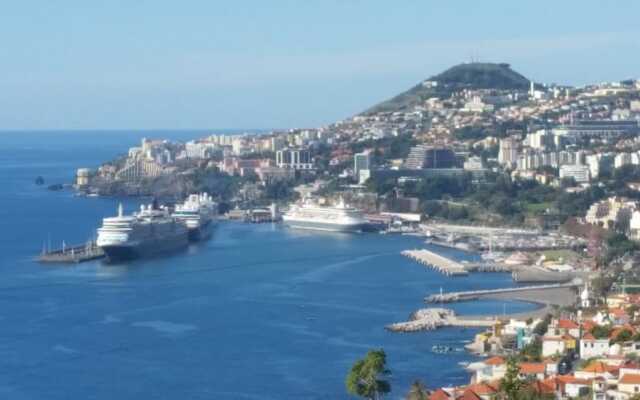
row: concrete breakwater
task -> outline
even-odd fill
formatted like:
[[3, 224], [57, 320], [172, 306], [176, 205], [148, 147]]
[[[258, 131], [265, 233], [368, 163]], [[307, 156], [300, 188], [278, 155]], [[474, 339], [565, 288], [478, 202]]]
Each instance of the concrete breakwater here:
[[453, 310], [442, 308], [425, 308], [412, 313], [409, 321], [391, 324], [386, 326], [385, 329], [395, 332], [413, 332], [436, 329], [443, 327], [457, 326], [462, 327], [487, 327], [491, 326], [495, 323], [495, 319], [488, 318], [484, 319], [480, 318], [474, 319], [468, 318], [462, 319], [458, 318]]
[[459, 262], [430, 251], [422, 249], [423, 250], [404, 250], [401, 254], [414, 260], [424, 265], [432, 268], [448, 276], [464, 276], [471, 272], [511, 272], [511, 267], [502, 264], [488, 263], [475, 263]]
[[448, 276], [464, 276], [469, 274], [463, 264], [435, 253], [428, 250], [406, 250], [401, 252], [401, 254], [414, 260], [424, 265], [432, 268]]
[[573, 282], [564, 284], [556, 284], [529, 286], [512, 288], [493, 289], [483, 290], [452, 292], [440, 294], [434, 294], [425, 298], [425, 301], [431, 303], [443, 303], [470, 300], [485, 297], [491, 297], [506, 294], [511, 294], [515, 296], [520, 293], [531, 292], [541, 293], [543, 295], [544, 291], [551, 290], [572, 288], [581, 285], [581, 281], [577, 280]]

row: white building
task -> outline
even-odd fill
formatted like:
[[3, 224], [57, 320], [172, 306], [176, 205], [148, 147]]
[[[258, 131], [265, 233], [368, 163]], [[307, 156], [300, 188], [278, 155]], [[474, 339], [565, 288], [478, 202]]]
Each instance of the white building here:
[[585, 221], [590, 224], [597, 225], [607, 228], [613, 225], [617, 221], [623, 218], [631, 218], [633, 213], [636, 209], [636, 203], [625, 198], [613, 197], [609, 198], [591, 205], [585, 216]]
[[581, 359], [587, 359], [597, 357], [601, 357], [609, 354], [610, 346], [610, 342], [608, 338], [601, 339], [597, 339], [589, 333], [586, 333], [580, 341], [580, 355]]
[[485, 169], [484, 164], [482, 158], [475, 156], [474, 157], [470, 157], [464, 162], [463, 166], [464, 170], [473, 171], [480, 171], [484, 169]]
[[630, 221], [630, 239], [640, 241], [640, 211], [635, 210], [632, 214]]
[[542, 338], [542, 357], [547, 357], [564, 354], [566, 350], [566, 343], [562, 336], [546, 336]]
[[499, 149], [498, 160], [500, 164], [505, 165], [509, 167], [513, 167], [517, 163], [518, 157], [518, 145], [517, 141], [513, 138], [506, 138], [500, 140]]
[[584, 165], [562, 165], [559, 170], [559, 175], [560, 179], [567, 178], [572, 178], [578, 183], [588, 183], [590, 179], [590, 170], [588, 166]]
[[354, 176], [359, 178], [361, 170], [371, 170], [371, 155], [369, 151], [364, 152], [355, 154], [354, 157]]
[[551, 131], [542, 129], [532, 133], [528, 133], [523, 144], [534, 149], [544, 149], [554, 145], [554, 136]]

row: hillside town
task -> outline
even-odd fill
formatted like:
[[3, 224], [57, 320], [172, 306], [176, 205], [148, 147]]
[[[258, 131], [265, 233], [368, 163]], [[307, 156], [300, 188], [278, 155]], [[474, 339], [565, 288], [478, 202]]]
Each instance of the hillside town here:
[[[120, 158], [105, 163], [95, 170], [78, 168], [75, 185], [79, 193], [93, 195], [139, 195], [175, 199], [199, 190], [211, 192], [226, 210], [255, 208], [275, 204], [283, 207], [308, 196], [324, 202], [341, 196], [363, 211], [371, 221], [382, 221], [399, 232], [425, 235], [439, 245], [484, 252], [504, 271], [516, 273], [521, 265], [531, 266], [527, 280], [566, 282], [578, 276], [584, 283], [574, 294], [574, 304], [547, 308], [547, 315], [496, 319], [490, 328], [478, 334], [469, 349], [485, 358], [468, 365], [470, 384], [429, 390], [429, 400], [493, 399], [515, 389], [546, 398], [582, 398], [622, 400], [640, 397], [640, 296], [635, 293], [640, 281], [636, 271], [640, 231], [640, 81], [630, 80], [573, 87], [535, 83], [512, 71], [508, 64], [462, 64], [424, 81], [403, 94], [348, 119], [322, 127], [241, 134], [213, 134], [184, 143], [147, 138]], [[460, 70], [467, 71], [464, 79], [457, 77]]]

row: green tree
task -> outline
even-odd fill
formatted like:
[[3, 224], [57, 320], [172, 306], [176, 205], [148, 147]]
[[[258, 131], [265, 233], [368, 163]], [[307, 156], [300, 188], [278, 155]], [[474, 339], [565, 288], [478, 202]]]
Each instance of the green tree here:
[[428, 399], [428, 390], [424, 384], [420, 380], [416, 380], [411, 386], [404, 400], [424, 400]]
[[614, 343], [622, 343], [628, 341], [632, 339], [633, 335], [632, 331], [628, 330], [629, 329], [625, 329], [621, 331], [612, 339], [613, 344]]
[[519, 374], [519, 367], [515, 358], [510, 358], [507, 362], [507, 368], [504, 376], [500, 382], [500, 393], [504, 399], [511, 400], [515, 400], [519, 398], [519, 394], [521, 390], [524, 386], [524, 382], [520, 379]]
[[596, 326], [591, 330], [591, 334], [597, 339], [601, 339], [608, 338], [611, 332], [611, 328], [608, 326]]
[[355, 362], [348, 375], [345, 382], [348, 393], [368, 399], [375, 400], [391, 391], [391, 387], [387, 379], [391, 372], [386, 367], [386, 355], [383, 349], [369, 351], [364, 359], [359, 360]]

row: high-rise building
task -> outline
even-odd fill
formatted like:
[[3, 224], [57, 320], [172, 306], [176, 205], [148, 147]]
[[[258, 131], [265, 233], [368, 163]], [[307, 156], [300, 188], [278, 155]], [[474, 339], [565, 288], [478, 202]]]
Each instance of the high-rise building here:
[[425, 145], [419, 145], [411, 148], [410, 152], [405, 162], [405, 167], [408, 169], [430, 169], [453, 168], [457, 167], [457, 159], [454, 152], [450, 149], [444, 148], [438, 148]]
[[354, 176], [358, 177], [361, 170], [369, 170], [371, 166], [371, 155], [367, 150], [366, 152], [358, 153], [354, 155]]
[[513, 167], [516, 163], [518, 159], [518, 144], [516, 140], [512, 138], [506, 138], [500, 140], [499, 149], [498, 160], [500, 164], [505, 165], [509, 167]]
[[301, 149], [284, 149], [276, 152], [276, 166], [283, 168], [289, 168], [302, 170], [306, 170], [313, 169], [313, 165], [310, 154], [309, 150]]

